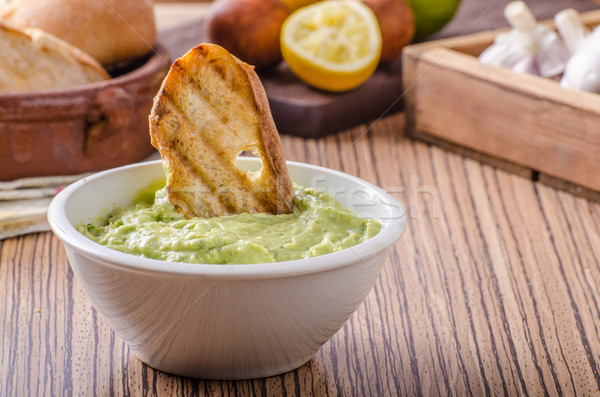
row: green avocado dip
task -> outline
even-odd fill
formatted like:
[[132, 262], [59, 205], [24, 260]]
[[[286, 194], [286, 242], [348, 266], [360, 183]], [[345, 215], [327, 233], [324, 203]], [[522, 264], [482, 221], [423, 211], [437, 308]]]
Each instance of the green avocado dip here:
[[381, 223], [375, 220], [359, 218], [336, 201], [332, 196], [317, 189], [295, 185], [294, 210], [292, 214], [276, 215], [243, 213], [235, 215], [210, 218], [197, 218], [187, 219], [177, 213], [166, 197], [166, 188], [152, 188], [140, 193], [131, 207], [117, 208], [99, 222], [100, 226], [94, 223], [79, 226], [78, 230], [92, 240], [113, 249], [140, 256], [174, 262], [217, 264], [243, 264], [285, 261], [312, 257], [338, 251], [366, 241], [380, 231]]

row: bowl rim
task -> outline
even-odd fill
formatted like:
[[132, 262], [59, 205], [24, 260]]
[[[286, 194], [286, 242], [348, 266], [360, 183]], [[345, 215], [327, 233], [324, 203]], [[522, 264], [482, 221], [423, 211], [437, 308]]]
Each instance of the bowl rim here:
[[[393, 245], [405, 231], [407, 219], [405, 209], [396, 199], [383, 189], [359, 178], [343, 172], [301, 162], [286, 161], [288, 167], [307, 168], [315, 172], [324, 172], [336, 175], [369, 188], [376, 192], [381, 200], [398, 210], [398, 215], [382, 222], [382, 228], [379, 233], [368, 240], [357, 245], [339, 251], [310, 258], [268, 263], [248, 264], [207, 264], [172, 262], [143, 257], [118, 251], [95, 242], [80, 233], [70, 222], [67, 217], [66, 204], [71, 195], [84, 185], [111, 174], [125, 172], [134, 168], [155, 166], [163, 160], [156, 160], [131, 164], [99, 172], [76, 181], [59, 192], [51, 201], [48, 211], [48, 221], [52, 230], [65, 246], [84, 256], [100, 261], [107, 265], [132, 271], [155, 272], [175, 276], [186, 275], [190, 276], [213, 277], [219, 279], [234, 279], [277, 278], [326, 271], [345, 266], [361, 261], [369, 265], [368, 259], [381, 253]], [[243, 161], [254, 158], [242, 157]]]

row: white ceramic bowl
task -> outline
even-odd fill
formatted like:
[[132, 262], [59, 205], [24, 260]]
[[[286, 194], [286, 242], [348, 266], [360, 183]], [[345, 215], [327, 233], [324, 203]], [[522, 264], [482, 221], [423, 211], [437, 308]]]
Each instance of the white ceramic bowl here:
[[[94, 307], [140, 359], [154, 368], [178, 375], [209, 379], [240, 379], [262, 377], [289, 371], [307, 362], [328, 339], [338, 331], [366, 297], [381, 270], [388, 251], [405, 230], [406, 218], [404, 208], [385, 191], [353, 176], [312, 165], [288, 162], [291, 179], [298, 183], [323, 189], [361, 216], [378, 219], [383, 223], [380, 233], [362, 244], [334, 253], [308, 259], [265, 264], [221, 265], [173, 263], [125, 254], [95, 243], [79, 233], [74, 226], [87, 223], [115, 205], [127, 205], [137, 192], [164, 174], [161, 162], [155, 161], [108, 170], [83, 179], [64, 189], [51, 203], [48, 216], [52, 229], [65, 246], [72, 269]], [[238, 158], [238, 167], [256, 171], [261, 163], [253, 158]]]

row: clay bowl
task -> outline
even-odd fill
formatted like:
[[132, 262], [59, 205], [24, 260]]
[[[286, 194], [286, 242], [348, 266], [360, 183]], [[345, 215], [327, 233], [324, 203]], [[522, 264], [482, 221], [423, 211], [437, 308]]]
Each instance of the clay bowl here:
[[111, 71], [113, 78], [107, 81], [61, 90], [14, 93], [0, 93], [0, 180], [5, 181], [30, 176], [70, 175], [106, 169], [142, 160], [154, 151], [148, 135], [148, 118], [153, 100], [170, 66], [170, 60], [167, 50], [158, 44], [151, 55], [133, 62], [127, 68]]

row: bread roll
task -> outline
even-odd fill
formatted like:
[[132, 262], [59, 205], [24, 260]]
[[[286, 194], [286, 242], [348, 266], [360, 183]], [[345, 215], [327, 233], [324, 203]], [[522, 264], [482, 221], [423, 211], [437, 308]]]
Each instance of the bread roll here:
[[11, 92], [60, 89], [109, 79], [110, 77], [100, 64], [87, 54], [63, 41], [40, 30], [32, 28], [22, 31], [9, 26], [0, 22], [0, 83], [0, 92]]
[[16, 5], [18, 1], [19, 0], [0, 0], [0, 16], [8, 12], [13, 9]]
[[0, 16], [11, 25], [23, 29], [30, 27], [35, 27], [50, 33], [59, 38], [88, 53], [104, 66], [146, 54], [150, 51], [155, 42], [156, 34], [152, 0], [24, 0], [0, 0], [8, 3]]

